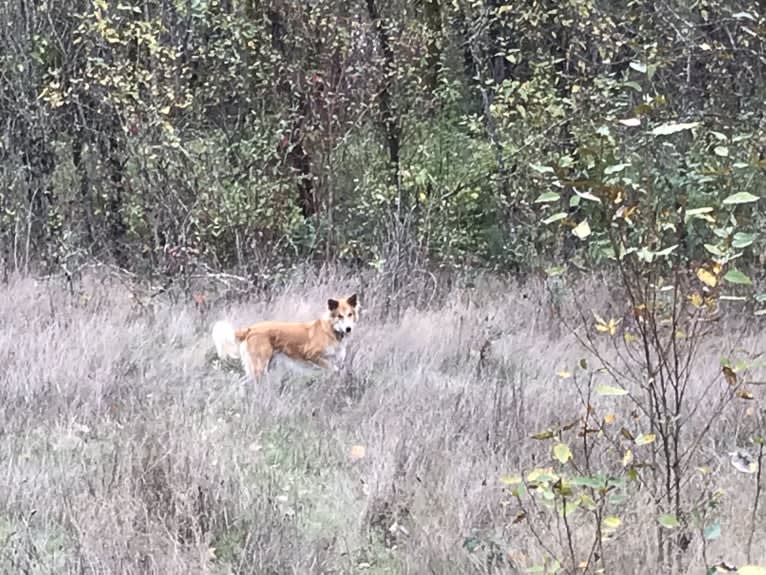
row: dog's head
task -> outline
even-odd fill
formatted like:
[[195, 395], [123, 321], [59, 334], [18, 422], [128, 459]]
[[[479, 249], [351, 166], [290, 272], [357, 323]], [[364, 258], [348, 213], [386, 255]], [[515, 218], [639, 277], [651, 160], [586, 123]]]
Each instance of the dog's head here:
[[359, 308], [356, 293], [345, 299], [328, 299], [328, 313], [329, 319], [335, 332], [344, 336], [350, 334], [354, 327], [357, 321]]

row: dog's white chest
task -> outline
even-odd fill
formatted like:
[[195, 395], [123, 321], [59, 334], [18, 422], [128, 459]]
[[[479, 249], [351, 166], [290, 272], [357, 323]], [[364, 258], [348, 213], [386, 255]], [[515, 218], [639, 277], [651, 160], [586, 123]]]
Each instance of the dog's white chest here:
[[346, 344], [345, 340], [337, 343], [337, 344], [326, 349], [324, 354], [326, 359], [332, 363], [336, 368], [340, 368], [345, 360], [346, 354]]

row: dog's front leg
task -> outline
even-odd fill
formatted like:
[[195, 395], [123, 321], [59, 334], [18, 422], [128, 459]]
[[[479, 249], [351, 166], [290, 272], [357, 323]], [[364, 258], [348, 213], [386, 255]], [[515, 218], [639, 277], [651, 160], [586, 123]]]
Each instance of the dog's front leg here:
[[338, 366], [334, 363], [323, 357], [319, 357], [314, 360], [314, 363], [323, 368], [328, 370], [332, 370], [334, 372], [338, 372], [339, 370]]

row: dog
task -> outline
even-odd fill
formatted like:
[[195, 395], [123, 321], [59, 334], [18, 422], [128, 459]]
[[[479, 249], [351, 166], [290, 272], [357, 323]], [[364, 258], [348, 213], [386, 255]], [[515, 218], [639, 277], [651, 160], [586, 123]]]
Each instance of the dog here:
[[212, 328], [212, 337], [219, 359], [239, 358], [248, 377], [257, 381], [265, 374], [276, 357], [284, 356], [303, 365], [339, 371], [345, 359], [347, 339], [356, 326], [360, 309], [356, 293], [346, 298], [328, 299], [326, 311], [320, 319], [304, 322], [265, 321], [237, 330], [228, 321], [217, 321]]

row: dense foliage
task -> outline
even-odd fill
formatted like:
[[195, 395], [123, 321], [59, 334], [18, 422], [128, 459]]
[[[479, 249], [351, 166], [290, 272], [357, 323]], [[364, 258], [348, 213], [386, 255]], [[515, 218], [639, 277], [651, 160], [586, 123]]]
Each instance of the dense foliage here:
[[[604, 256], [605, 237], [595, 236], [586, 250], [572, 229], [592, 214], [592, 197], [665, 220], [666, 225], [689, 224], [683, 254], [699, 258], [702, 239], [682, 211], [716, 204], [736, 191], [763, 194], [766, 14], [760, 2], [668, 2], [661, 6], [638, 1], [364, 0], [151, 0], [115, 2], [104, 0], [13, 0], [0, 5], [0, 190], [0, 238], [4, 270], [25, 269], [36, 262], [70, 268], [93, 256], [135, 269], [169, 270], [187, 261], [251, 273], [297, 261], [341, 261], [380, 267], [407, 263], [506, 268], [565, 257], [587, 262]], [[750, 235], [765, 223], [754, 209], [743, 215]], [[762, 245], [756, 235], [746, 258], [757, 257]]]

